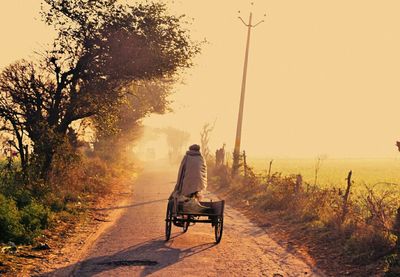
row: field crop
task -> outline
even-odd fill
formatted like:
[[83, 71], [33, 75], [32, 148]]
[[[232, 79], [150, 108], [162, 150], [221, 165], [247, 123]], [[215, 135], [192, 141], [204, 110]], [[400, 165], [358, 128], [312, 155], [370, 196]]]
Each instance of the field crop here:
[[[364, 185], [373, 186], [377, 189], [395, 188], [400, 190], [400, 159], [389, 158], [385, 159], [328, 159], [322, 159], [318, 175], [317, 185], [324, 188], [329, 187], [337, 187], [344, 188], [346, 185], [346, 178], [349, 171], [353, 171], [352, 179], [356, 188], [364, 187]], [[302, 174], [304, 183], [314, 184], [316, 159], [274, 159], [272, 166], [271, 173], [276, 172], [280, 172], [284, 175], [297, 174]], [[253, 159], [249, 158], [248, 161], [249, 166], [253, 167], [256, 172], [265, 174], [268, 170], [270, 159]]]

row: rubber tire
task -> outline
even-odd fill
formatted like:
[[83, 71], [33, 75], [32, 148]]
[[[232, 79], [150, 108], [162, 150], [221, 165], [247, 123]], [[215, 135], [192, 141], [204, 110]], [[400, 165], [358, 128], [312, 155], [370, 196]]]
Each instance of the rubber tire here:
[[218, 216], [217, 221], [214, 227], [215, 229], [215, 238], [216, 244], [220, 243], [221, 239], [222, 239], [223, 229], [223, 218], [222, 216]]
[[173, 217], [172, 215], [173, 203], [172, 201], [169, 201], [167, 207], [165, 223], [165, 240], [168, 241], [169, 241], [170, 237], [171, 237], [171, 233]]

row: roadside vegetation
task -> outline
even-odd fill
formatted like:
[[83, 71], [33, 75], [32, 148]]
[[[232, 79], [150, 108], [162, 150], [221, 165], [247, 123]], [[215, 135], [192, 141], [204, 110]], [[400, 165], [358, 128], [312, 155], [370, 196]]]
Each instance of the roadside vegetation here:
[[248, 164], [241, 164], [241, 174], [232, 179], [232, 169], [219, 161], [219, 166], [214, 166], [212, 170], [210, 180], [216, 190], [223, 193], [235, 203], [247, 207], [252, 212], [267, 218], [268, 227], [272, 222], [279, 224], [283, 222], [291, 225], [291, 235], [301, 241], [312, 242], [316, 248], [309, 246], [318, 261], [318, 255], [322, 256], [321, 263], [330, 266], [324, 260], [335, 257], [335, 262], [341, 265], [344, 274], [352, 275], [363, 274], [371, 275], [384, 273], [388, 276], [399, 276], [400, 215], [399, 211], [400, 203], [399, 190], [395, 184], [369, 186], [363, 183], [359, 184], [352, 177], [352, 172], [348, 172], [342, 179], [346, 179], [344, 185], [331, 186], [314, 184], [315, 178], [310, 178], [306, 182], [300, 174], [291, 174], [285, 175], [273, 170], [256, 173]]
[[[80, 213], [101, 195], [107, 195], [114, 181], [130, 175], [133, 169], [132, 150], [133, 143], [140, 136], [142, 119], [152, 113], [166, 113], [169, 109], [168, 97], [172, 92], [172, 84], [179, 79], [182, 71], [192, 65], [191, 60], [199, 51], [199, 44], [192, 41], [185, 26], [185, 17], [168, 14], [166, 5], [158, 3], [148, 3], [129, 6], [114, 0], [90, 1], [86, 0], [58, 1], [43, 0], [42, 5], [42, 19], [44, 23], [54, 28], [57, 34], [52, 44], [29, 60], [19, 60], [1, 70], [0, 75], [0, 137], [3, 143], [4, 162], [0, 165], [0, 243], [8, 244], [4, 251], [15, 248], [15, 244], [33, 244], [43, 231]], [[0, 259], [0, 274], [2, 264]]]

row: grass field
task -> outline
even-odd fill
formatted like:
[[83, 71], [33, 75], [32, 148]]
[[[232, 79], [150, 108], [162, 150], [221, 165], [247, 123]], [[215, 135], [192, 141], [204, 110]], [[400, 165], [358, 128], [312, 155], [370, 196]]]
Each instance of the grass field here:
[[[360, 185], [375, 185], [376, 188], [400, 187], [400, 159], [350, 159], [327, 159], [322, 160], [319, 171], [317, 184], [322, 187], [345, 187], [347, 174], [351, 169], [353, 172], [353, 180], [356, 188]], [[302, 174], [304, 182], [313, 184], [314, 182], [316, 159], [274, 159], [271, 172], [281, 172], [285, 175], [294, 174]], [[266, 172], [268, 169], [270, 159], [253, 159], [249, 158], [248, 164], [254, 168], [257, 173]], [[399, 185], [389, 185], [385, 183], [394, 183]]]

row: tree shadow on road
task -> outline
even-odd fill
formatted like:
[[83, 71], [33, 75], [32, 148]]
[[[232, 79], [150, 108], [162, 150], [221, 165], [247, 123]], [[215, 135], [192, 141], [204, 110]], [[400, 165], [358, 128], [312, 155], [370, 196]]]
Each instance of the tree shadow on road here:
[[[135, 269], [131, 267], [141, 267], [141, 271], [140, 276], [147, 276], [147, 275], [163, 269], [189, 257], [200, 253], [216, 245], [213, 243], [205, 243], [193, 247], [182, 249], [172, 247], [172, 242], [165, 242], [162, 237], [159, 237], [125, 249], [108, 256], [102, 256], [90, 258], [78, 263], [43, 274], [37, 275], [37, 277], [60, 276], [78, 276], [87, 277], [119, 268], [126, 273]], [[179, 234], [174, 237], [180, 236]]]

